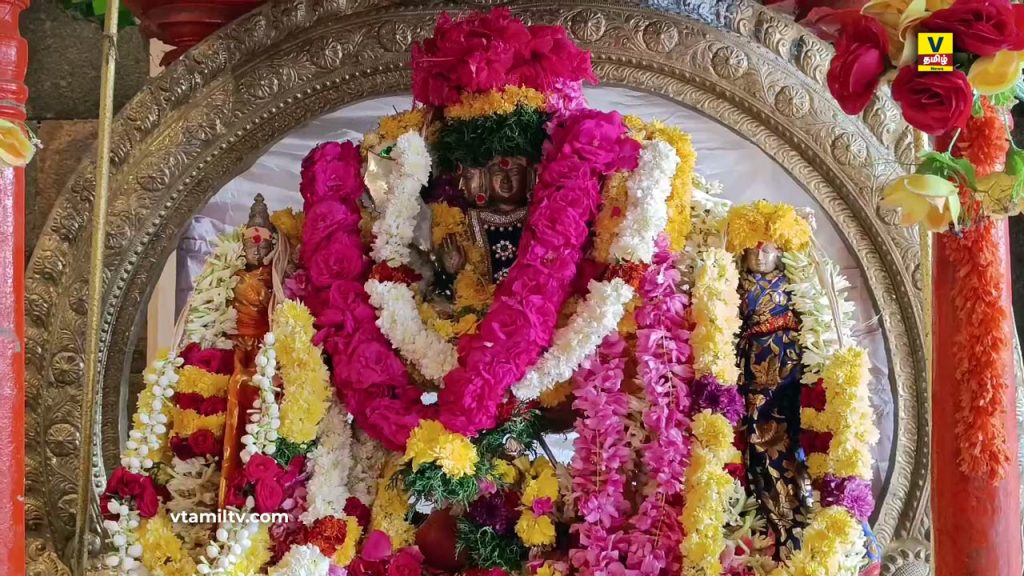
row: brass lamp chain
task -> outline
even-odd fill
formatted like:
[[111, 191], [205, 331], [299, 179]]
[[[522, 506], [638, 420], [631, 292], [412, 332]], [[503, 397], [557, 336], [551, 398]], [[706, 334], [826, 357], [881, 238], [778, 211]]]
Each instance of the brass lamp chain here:
[[81, 391], [82, 395], [76, 524], [75, 531], [74, 563], [75, 573], [84, 576], [87, 570], [89, 553], [88, 539], [93, 499], [91, 464], [94, 433], [94, 417], [96, 393], [99, 389], [100, 345], [100, 331], [103, 312], [104, 290], [103, 281], [107, 210], [110, 173], [110, 145], [116, 65], [119, 0], [108, 0], [106, 10], [101, 49], [102, 53], [102, 65], [99, 110], [99, 128], [96, 148], [95, 189], [92, 220], [88, 309], [85, 355], [85, 381]]

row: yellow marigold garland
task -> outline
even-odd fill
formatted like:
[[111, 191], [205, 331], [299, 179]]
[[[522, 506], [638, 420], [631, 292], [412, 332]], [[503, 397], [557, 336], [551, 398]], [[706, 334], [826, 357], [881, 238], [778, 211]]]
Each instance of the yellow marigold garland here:
[[804, 429], [820, 432], [832, 432], [832, 438], [828, 454], [815, 453], [808, 456], [808, 467], [812, 478], [820, 478], [829, 472], [839, 477], [854, 476], [867, 479], [871, 478], [872, 457], [868, 447], [878, 440], [878, 430], [873, 424], [873, 414], [868, 398], [867, 383], [870, 377], [869, 371], [870, 363], [865, 350], [859, 347], [851, 346], [838, 351], [827, 360], [821, 374], [826, 397], [825, 410], [820, 412], [811, 408], [802, 408], [801, 413], [801, 424]]
[[749, 248], [753, 248], [762, 242], [772, 242], [784, 251], [803, 251], [810, 246], [812, 232], [809, 223], [797, 213], [793, 207], [785, 204], [775, 204], [760, 200], [753, 203], [732, 207], [726, 217], [727, 247], [729, 251], [735, 254]]
[[548, 499], [552, 504], [558, 501], [559, 495], [559, 484], [554, 468], [546, 458], [540, 457], [530, 463], [524, 458], [517, 460], [517, 466], [523, 469], [526, 479], [524, 483], [521, 501], [524, 508], [515, 528], [516, 533], [526, 546], [532, 547], [547, 546], [553, 544], [555, 540], [555, 526], [550, 514], [536, 515], [531, 508], [534, 502], [539, 499]]
[[376, 132], [367, 133], [364, 137], [361, 144], [361, 150], [364, 154], [379, 145], [385, 143], [393, 143], [403, 134], [410, 131], [419, 131], [424, 127], [428, 118], [429, 109], [422, 107], [417, 107], [410, 110], [401, 112], [381, 118]]
[[546, 107], [546, 97], [540, 92], [531, 88], [515, 86], [509, 86], [499, 90], [492, 90], [481, 93], [465, 93], [459, 103], [448, 107], [444, 111], [446, 118], [457, 120], [465, 120], [499, 114], [509, 114], [521, 107], [542, 109]]
[[279, 233], [288, 239], [292, 246], [298, 246], [301, 242], [302, 230], [304, 222], [304, 214], [301, 212], [295, 213], [291, 207], [273, 212], [270, 217], [271, 222]]
[[181, 436], [188, 436], [199, 430], [208, 430], [214, 433], [217, 437], [223, 435], [226, 419], [226, 413], [220, 413], [206, 416], [202, 416], [194, 410], [190, 409], [183, 410], [174, 406], [172, 410], [173, 418], [172, 417], [173, 425], [172, 429], [175, 434]]
[[242, 552], [234, 566], [225, 573], [231, 576], [251, 576], [260, 573], [262, 567], [268, 563], [272, 557], [270, 547], [271, 543], [268, 526], [261, 524], [258, 530], [250, 539], [251, 544], [249, 548]]
[[730, 495], [733, 490], [733, 479], [725, 470], [725, 464], [737, 460], [740, 456], [733, 444], [733, 428], [723, 415], [706, 410], [694, 416], [691, 428], [693, 435], [693, 450], [686, 474], [686, 502], [680, 519], [683, 527], [685, 537], [681, 547], [683, 558], [684, 574], [705, 575], [709, 576], [721, 574], [720, 555], [725, 546], [724, 528]]
[[175, 393], [196, 393], [206, 397], [226, 396], [230, 376], [211, 373], [195, 366], [185, 366], [179, 372], [179, 380]]
[[411, 433], [406, 446], [405, 461], [411, 461], [414, 470], [427, 463], [437, 463], [447, 476], [457, 478], [472, 475], [479, 459], [475, 446], [463, 435], [447, 431], [441, 423], [433, 420], [423, 420]]
[[324, 364], [320, 348], [313, 345], [312, 340], [315, 332], [311, 313], [303, 304], [285, 299], [274, 310], [272, 330], [276, 338], [275, 346], [278, 357], [284, 392], [280, 404], [280, 424], [279, 434], [288, 441], [302, 444], [314, 441], [318, 428], [328, 408], [332, 390], [327, 368]]
[[196, 572], [196, 564], [184, 549], [183, 545], [172, 529], [172, 525], [165, 513], [161, 511], [158, 515], [148, 519], [142, 519], [137, 532], [138, 542], [142, 547], [141, 563], [152, 574], [161, 574], [165, 576], [194, 576]]
[[538, 401], [542, 408], [553, 408], [563, 403], [570, 395], [572, 391], [572, 382], [566, 381], [546, 390], [539, 395]]
[[694, 277], [691, 311], [695, 324], [690, 340], [694, 353], [694, 366], [697, 376], [713, 375], [721, 385], [736, 385], [739, 373], [736, 362], [735, 335], [740, 331], [741, 323], [738, 313], [740, 305], [738, 292], [739, 274], [732, 255], [723, 249], [711, 247], [706, 249], [700, 254]]
[[350, 564], [355, 557], [357, 550], [357, 544], [362, 535], [362, 528], [359, 524], [357, 518], [350, 516], [345, 516], [346, 528], [346, 537], [344, 542], [336, 551], [332, 558], [333, 564], [343, 568]]
[[406, 519], [409, 507], [409, 496], [400, 478], [393, 478], [404, 464], [404, 458], [400, 455], [396, 455], [387, 462], [377, 482], [377, 492], [371, 512], [371, 530], [379, 530], [387, 534], [390, 538], [394, 549], [399, 549], [409, 545], [414, 541], [416, 529]]
[[606, 184], [602, 199], [602, 207], [594, 223], [594, 244], [592, 250], [592, 256], [597, 262], [608, 263], [610, 247], [617, 235], [618, 228], [625, 215], [628, 198], [627, 184], [628, 174], [620, 172], [612, 175]]
[[818, 512], [811, 524], [804, 532], [801, 549], [795, 552], [790, 559], [788, 567], [780, 567], [772, 572], [770, 576], [814, 576], [848, 574], [855, 574], [860, 558], [854, 551], [863, 548], [864, 533], [861, 524], [846, 510], [840, 507], [829, 507]]

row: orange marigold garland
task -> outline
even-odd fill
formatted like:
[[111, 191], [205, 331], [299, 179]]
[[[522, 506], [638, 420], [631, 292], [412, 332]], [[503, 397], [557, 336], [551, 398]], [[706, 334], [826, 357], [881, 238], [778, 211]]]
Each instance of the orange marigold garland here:
[[[984, 97], [980, 99], [982, 116], [971, 116], [955, 141], [951, 152], [953, 156], [965, 158], [970, 161], [979, 177], [994, 173], [1002, 170], [1007, 152], [1010, 144], [1007, 135], [1006, 125], [999, 110]], [[935, 148], [939, 150], [947, 150], [955, 133], [948, 133], [937, 140]]]
[[1002, 399], [1006, 397], [1008, 385], [1003, 370], [1010, 344], [1004, 327], [1007, 313], [1001, 296], [1003, 292], [1002, 256], [993, 221], [986, 219], [963, 231], [962, 235], [945, 234], [938, 236], [949, 257], [951, 266], [957, 271], [950, 291], [959, 331], [955, 338], [954, 354], [958, 387], [956, 433], [959, 443], [958, 465], [965, 475], [985, 478], [996, 484], [1004, 477], [1010, 461], [1010, 454], [1003, 423], [1005, 409]]

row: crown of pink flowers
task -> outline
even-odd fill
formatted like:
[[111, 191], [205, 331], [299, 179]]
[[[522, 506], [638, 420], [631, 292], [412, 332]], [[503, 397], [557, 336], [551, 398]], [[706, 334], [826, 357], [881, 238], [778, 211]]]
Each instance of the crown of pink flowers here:
[[575, 86], [576, 90], [583, 81], [596, 82], [589, 52], [582, 50], [568, 37], [565, 29], [560, 26], [527, 25], [512, 16], [508, 9], [500, 8], [485, 12], [474, 12], [454, 19], [446, 13], [439, 16], [433, 36], [412, 47], [413, 93], [416, 101], [427, 105], [441, 107], [457, 104], [464, 93], [480, 93], [512, 86], [528, 87], [544, 93], [560, 92]]

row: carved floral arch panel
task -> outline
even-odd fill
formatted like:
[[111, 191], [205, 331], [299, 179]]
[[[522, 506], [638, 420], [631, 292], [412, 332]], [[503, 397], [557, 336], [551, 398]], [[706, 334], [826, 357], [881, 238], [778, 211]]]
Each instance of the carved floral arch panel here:
[[[920, 257], [917, 236], [875, 209], [879, 187], [915, 155], [915, 138], [888, 97], [876, 97], [859, 119], [845, 116], [823, 86], [831, 49], [804, 29], [748, 0], [682, 1], [655, 5], [596, 2], [517, 2], [513, 10], [527, 21], [563, 24], [581, 46], [593, 52], [595, 68], [602, 82], [647, 91], [700, 111], [752, 141], [790, 173], [822, 207], [859, 258], [885, 330], [898, 417], [889, 475], [875, 518], [877, 536], [889, 549], [885, 573], [900, 573], [899, 566], [924, 560], [926, 552], [919, 542], [927, 536], [928, 442], [924, 342], [920, 301]], [[304, 122], [358, 100], [400, 92], [408, 88], [407, 53], [412, 42], [429, 34], [436, 14], [490, 3], [395, 5], [377, 0], [280, 0], [264, 6], [208, 39], [150, 82], [119, 114], [113, 134], [110, 228], [106, 241], [107, 292], [102, 327], [102, 392], [96, 403], [92, 474], [98, 492], [117, 453], [124, 422], [125, 378], [140, 313], [179, 234], [190, 217], [222, 186], [280, 138]], [[29, 267], [26, 285], [28, 416], [27, 432], [27, 520], [31, 574], [59, 574], [73, 544], [89, 256], [89, 215], [94, 186], [91, 163], [80, 168], [55, 206]]]

